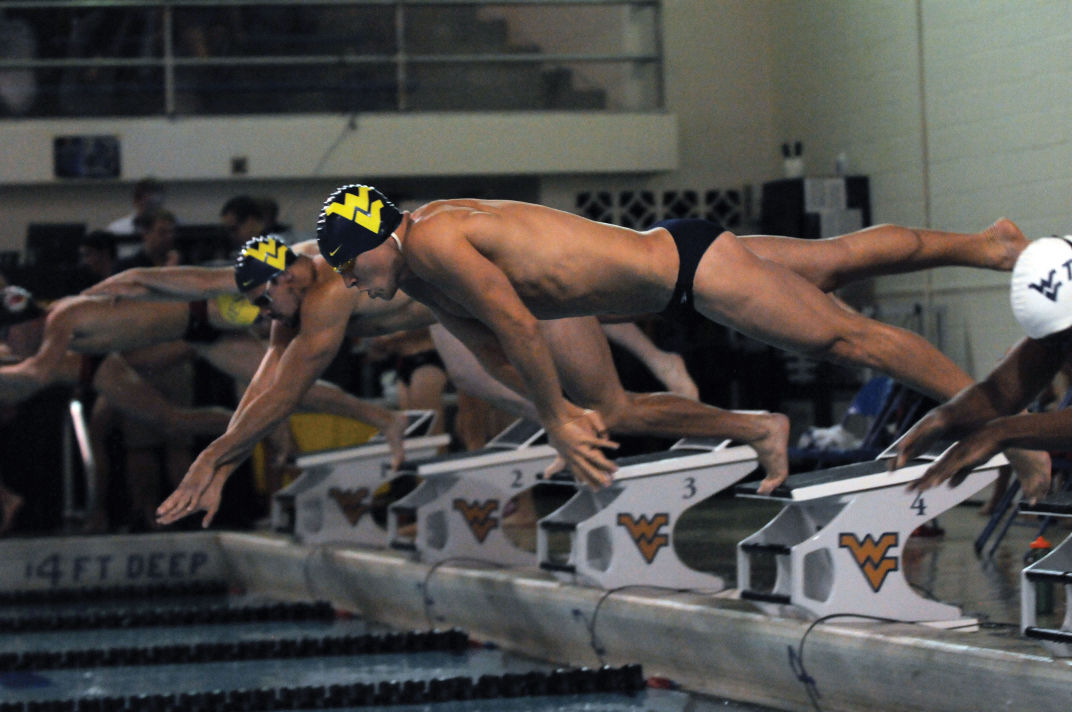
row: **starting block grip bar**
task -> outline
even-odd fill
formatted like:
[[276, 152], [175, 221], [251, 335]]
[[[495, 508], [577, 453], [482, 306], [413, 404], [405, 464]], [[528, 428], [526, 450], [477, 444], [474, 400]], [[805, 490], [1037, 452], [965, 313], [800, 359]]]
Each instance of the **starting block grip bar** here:
[[[1021, 630], [1026, 637], [1039, 640], [1052, 655], [1065, 658], [1072, 657], [1072, 536], [1069, 536], [1042, 558], [1025, 567], [1021, 573]], [[1037, 585], [1061, 586], [1066, 593], [1065, 616], [1059, 628], [1048, 628], [1037, 626]], [[1048, 517], [1072, 517], [1072, 491], [1063, 491], [1054, 494], [1034, 504], [1021, 503], [1020, 508], [1021, 513], [1042, 515]]]

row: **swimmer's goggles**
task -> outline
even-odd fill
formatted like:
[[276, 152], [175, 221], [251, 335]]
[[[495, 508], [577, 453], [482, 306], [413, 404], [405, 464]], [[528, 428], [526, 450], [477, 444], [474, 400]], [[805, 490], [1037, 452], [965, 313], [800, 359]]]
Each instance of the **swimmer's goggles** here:
[[349, 271], [353, 268], [356, 261], [356, 256], [350, 259], [343, 263], [333, 268], [336, 273], [343, 274]]

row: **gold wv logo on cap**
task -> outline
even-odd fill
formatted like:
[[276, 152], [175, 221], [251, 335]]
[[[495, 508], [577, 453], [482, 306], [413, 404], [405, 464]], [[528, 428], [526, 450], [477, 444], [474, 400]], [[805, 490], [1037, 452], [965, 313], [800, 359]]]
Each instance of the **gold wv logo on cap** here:
[[248, 248], [245, 253], [247, 257], [257, 260], [275, 269], [282, 271], [286, 268], [286, 259], [288, 248], [284, 243], [277, 241], [273, 237]]
[[354, 222], [375, 234], [379, 233], [381, 222], [381, 211], [384, 203], [380, 200], [372, 201], [370, 206], [370, 192], [368, 187], [360, 186], [357, 196], [348, 192], [344, 194], [344, 203], [334, 202], [327, 206], [324, 212], [325, 216], [336, 215]]

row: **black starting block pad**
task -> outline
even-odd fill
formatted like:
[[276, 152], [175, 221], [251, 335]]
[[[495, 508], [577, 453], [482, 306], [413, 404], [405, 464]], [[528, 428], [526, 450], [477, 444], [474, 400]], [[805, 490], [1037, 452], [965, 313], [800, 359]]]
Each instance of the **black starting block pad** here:
[[546, 443], [545, 432], [539, 424], [519, 419], [479, 450], [417, 460], [407, 460], [399, 472], [415, 476], [421, 483], [412, 492], [389, 506], [388, 513], [388, 537], [392, 548], [410, 551], [422, 562], [435, 563], [449, 559], [465, 558], [505, 566], [535, 566], [535, 554], [516, 545], [506, 533], [505, 511], [511, 501], [540, 483], [544, 471], [556, 458], [556, 450]]
[[[678, 556], [673, 545], [674, 527], [683, 513], [706, 498], [734, 484], [757, 467], [757, 455], [751, 447], [736, 445], [724, 439], [684, 438], [665, 451], [617, 460], [618, 469], [610, 486], [596, 491], [581, 486], [567, 503], [540, 521], [537, 532], [537, 555], [540, 567], [562, 580], [608, 589], [634, 585], [686, 588], [716, 592], [726, 587], [721, 577], [687, 567]], [[559, 552], [557, 546], [564, 534], [569, 540], [566, 556]]]
[[[1069, 536], [1044, 557], [1024, 568], [1021, 573], [1021, 631], [1025, 636], [1039, 640], [1056, 657], [1072, 657], [1072, 536]], [[1059, 629], [1037, 627], [1036, 601], [1038, 585], [1062, 586], [1065, 593], [1065, 616]], [[1072, 517], [1072, 492], [1063, 491], [1033, 505], [1023, 503], [1019, 506], [1021, 513], [1055, 517]]]
[[[893, 472], [888, 470], [896, 443], [874, 460], [791, 476], [769, 495], [757, 494], [758, 483], [746, 483], [735, 488], [737, 496], [783, 501], [786, 506], [762, 529], [737, 544], [737, 572], [741, 599], [749, 600], [770, 614], [817, 618], [832, 614], [853, 614], [932, 624], [940, 627], [969, 626], [958, 607], [922, 597], [913, 590], [905, 578], [901, 559], [906, 541], [917, 528], [991, 484], [1008, 461], [1000, 454], [980, 466], [954, 489], [944, 484], [921, 493], [905, 490], [953, 443], [945, 442]], [[752, 556], [772, 556], [776, 566], [776, 580], [770, 592], [753, 589]]]
[[[374, 499], [379, 491], [381, 496], [397, 482], [402, 485], [407, 482], [390, 472], [391, 448], [382, 436], [378, 435], [364, 444], [352, 447], [332, 449], [304, 455], [296, 459], [296, 465], [302, 469], [302, 474], [272, 498], [271, 523], [274, 530], [285, 533], [292, 533], [299, 542], [307, 544], [342, 543], [381, 547], [387, 546], [386, 503], [381, 517], [374, 517]], [[407, 457], [428, 457], [449, 444], [449, 434], [428, 434], [435, 423], [435, 411], [405, 411], [409, 420], [403, 443]]]

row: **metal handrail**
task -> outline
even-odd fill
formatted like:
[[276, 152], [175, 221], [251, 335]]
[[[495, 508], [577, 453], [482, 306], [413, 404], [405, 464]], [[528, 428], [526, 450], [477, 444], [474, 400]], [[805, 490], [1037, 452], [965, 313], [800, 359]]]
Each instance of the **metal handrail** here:
[[[175, 113], [178, 89], [175, 73], [178, 69], [221, 67], [354, 67], [374, 65], [393, 65], [396, 85], [395, 110], [409, 110], [407, 92], [410, 66], [478, 64], [492, 65], [613, 64], [655, 66], [657, 71], [649, 80], [653, 91], [649, 94], [657, 107], [663, 106], [661, 23], [661, 0], [0, 0], [0, 9], [42, 10], [131, 9], [159, 10], [162, 27], [162, 43], [150, 56], [112, 57], [42, 58], [0, 59], [0, 70], [145, 69], [163, 70], [163, 78], [154, 85], [163, 92], [164, 114]], [[560, 52], [544, 53], [536, 51], [473, 53], [412, 53], [407, 47], [407, 9], [437, 7], [558, 7], [619, 6], [623, 8], [651, 8], [654, 12], [649, 44], [655, 50], [640, 52]], [[368, 7], [394, 8], [394, 51], [379, 53], [345, 53], [192, 57], [176, 55], [175, 12], [188, 8], [217, 7], [253, 7], [298, 6], [327, 8]]]
[[[549, 63], [618, 62], [651, 63], [661, 61], [657, 54], [550, 54], [536, 53], [488, 54], [406, 54], [406, 62], [431, 64], [462, 63]], [[174, 57], [169, 61], [176, 67], [214, 66], [314, 65], [353, 65], [381, 63], [397, 60], [398, 54], [362, 55], [285, 55], [206, 57]], [[163, 58], [76, 58], [68, 59], [0, 60], [0, 69], [69, 68], [85, 66], [104, 67], [159, 67], [167, 64]]]
[[160, 8], [168, 6], [183, 7], [256, 6], [268, 5], [291, 6], [344, 6], [357, 4], [379, 6], [405, 5], [410, 6], [506, 6], [598, 6], [613, 5], [650, 7], [659, 5], [662, 0], [0, 0], [0, 9], [92, 8], [97, 7], [129, 8], [134, 7]]

